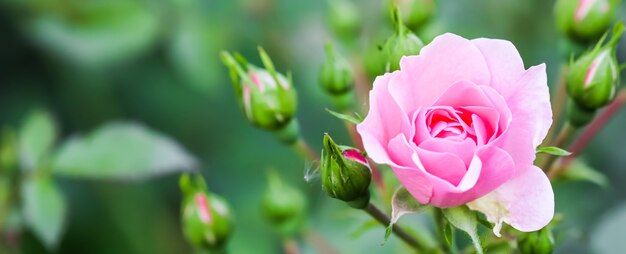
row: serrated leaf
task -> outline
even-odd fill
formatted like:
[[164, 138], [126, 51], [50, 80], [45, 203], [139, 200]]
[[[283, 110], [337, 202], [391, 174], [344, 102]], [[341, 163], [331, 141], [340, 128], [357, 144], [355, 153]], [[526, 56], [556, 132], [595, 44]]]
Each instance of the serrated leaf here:
[[19, 132], [19, 156], [22, 169], [29, 171], [34, 170], [41, 166], [42, 162], [49, 153], [57, 137], [57, 129], [51, 116], [46, 111], [38, 110], [30, 113], [23, 123]]
[[558, 147], [550, 146], [538, 146], [536, 150], [537, 153], [544, 153], [553, 155], [558, 156], [567, 156], [571, 155], [571, 152], [568, 151]]
[[401, 186], [395, 191], [392, 197], [392, 212], [390, 220], [390, 223], [386, 229], [384, 241], [386, 241], [391, 234], [393, 226], [398, 220], [402, 216], [406, 214], [415, 213], [421, 211], [424, 205], [417, 202], [417, 201], [405, 188]]
[[61, 237], [64, 228], [67, 210], [66, 206], [66, 202], [64, 197], [51, 177], [46, 175], [37, 175], [25, 179], [21, 187], [21, 191], [23, 206], [22, 211], [26, 224], [49, 250], [55, 249]]
[[592, 168], [583, 162], [579, 160], [573, 160], [569, 166], [564, 171], [562, 175], [565, 179], [573, 180], [577, 180], [588, 181], [595, 184], [605, 188], [608, 187], [609, 181], [607, 177], [602, 173]]
[[446, 209], [442, 209], [444, 216], [448, 222], [456, 228], [465, 232], [469, 235], [478, 254], [482, 254], [483, 252], [477, 232], [477, 227], [478, 221], [475, 213], [471, 211], [465, 206], [458, 206], [460, 207]]
[[54, 156], [52, 171], [56, 174], [74, 177], [97, 179], [142, 179], [174, 172], [195, 169], [196, 161], [186, 150], [173, 140], [136, 123], [119, 122], [105, 125], [85, 137], [73, 137], [66, 141]]
[[327, 112], [341, 120], [347, 121], [356, 125], [362, 122], [363, 121], [361, 117], [355, 114], [357, 116], [353, 116], [340, 113], [334, 111], [329, 109], [326, 109]]

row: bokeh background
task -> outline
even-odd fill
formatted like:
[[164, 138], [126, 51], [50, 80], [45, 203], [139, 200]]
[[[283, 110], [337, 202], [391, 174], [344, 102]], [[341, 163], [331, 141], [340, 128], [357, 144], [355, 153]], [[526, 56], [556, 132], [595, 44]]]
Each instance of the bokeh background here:
[[[0, 125], [18, 127], [30, 111], [43, 108], [53, 113], [63, 137], [88, 132], [110, 121], [125, 120], [135, 121], [175, 139], [198, 159], [210, 189], [231, 201], [236, 218], [236, 229], [228, 247], [230, 253], [281, 253], [281, 239], [261, 217], [260, 202], [268, 169], [274, 168], [291, 184], [301, 189], [309, 198], [309, 226], [342, 253], [395, 253], [401, 249], [394, 237], [382, 248], [383, 227], [375, 228], [355, 238], [351, 236], [367, 218], [365, 214], [352, 211], [346, 205], [326, 197], [316, 180], [306, 184], [302, 174], [310, 167], [289, 148], [277, 142], [272, 135], [251, 126], [239, 110], [227, 71], [218, 58], [220, 50], [237, 50], [258, 65], [256, 46], [262, 45], [272, 57], [279, 71], [292, 70], [299, 100], [298, 113], [304, 137], [319, 151], [323, 132], [331, 132], [340, 143], [350, 143], [341, 122], [324, 111], [331, 103], [318, 86], [317, 77], [323, 58], [323, 43], [332, 38], [327, 22], [327, 2], [296, 0], [99, 0], [81, 1], [5, 0], [0, 3]], [[57, 178], [68, 201], [68, 218], [62, 240], [55, 251], [47, 251], [31, 232], [25, 231], [21, 238], [22, 252], [30, 253], [191, 253], [191, 248], [183, 238], [179, 220], [181, 195], [178, 186], [178, 174], [173, 174], [142, 181], [104, 181]], [[558, 212], [563, 214], [564, 221], [557, 229], [557, 253], [621, 253], [626, 247], [622, 232], [626, 225], [626, 134], [626, 111], [621, 111], [587, 148], [583, 160], [609, 178], [608, 188], [587, 182], [554, 183]], [[510, 40], [518, 47], [527, 67], [541, 63], [547, 64], [550, 85], [554, 86], [563, 57], [559, 52], [560, 37], [555, 28], [552, 8], [555, 1], [479, 0], [440, 0], [437, 15], [423, 38], [442, 32], [453, 32], [468, 38], [489, 37]], [[364, 54], [391, 33], [384, 0], [354, 0], [364, 20], [364, 33], [355, 54]], [[422, 216], [408, 216], [400, 222], [417, 227], [431, 227], [432, 223]], [[315, 249], [302, 241], [304, 253], [315, 253]], [[622, 40], [620, 56], [624, 63], [626, 41]], [[626, 20], [626, 7], [621, 5], [621, 19]]]

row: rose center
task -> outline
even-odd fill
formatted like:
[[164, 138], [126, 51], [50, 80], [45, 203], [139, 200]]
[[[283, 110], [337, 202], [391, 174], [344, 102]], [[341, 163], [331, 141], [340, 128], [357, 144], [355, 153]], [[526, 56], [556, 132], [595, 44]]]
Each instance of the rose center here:
[[451, 140], [456, 141], [462, 141], [469, 138], [476, 142], [476, 134], [473, 127], [472, 113], [468, 112], [462, 108], [457, 108], [446, 106], [438, 106], [436, 107], [432, 107], [426, 111], [426, 125], [431, 137]]

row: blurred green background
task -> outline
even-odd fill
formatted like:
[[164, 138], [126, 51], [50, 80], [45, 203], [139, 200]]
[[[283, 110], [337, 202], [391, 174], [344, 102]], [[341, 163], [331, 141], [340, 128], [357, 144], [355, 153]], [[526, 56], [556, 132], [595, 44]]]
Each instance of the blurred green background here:
[[[263, 46], [272, 57], [279, 72], [292, 71], [299, 101], [298, 114], [304, 136], [317, 150], [321, 149], [322, 132], [331, 132], [339, 143], [350, 143], [341, 122], [324, 111], [331, 103], [319, 88], [317, 77], [323, 58], [323, 43], [332, 38], [326, 22], [327, 1], [263, 0], [160, 0], [156, 1], [104, 0], [79, 1], [5, 0], [0, 3], [0, 124], [17, 128], [31, 110], [43, 108], [53, 113], [64, 138], [74, 134], [87, 133], [112, 120], [128, 120], [141, 123], [176, 140], [201, 162], [201, 170], [213, 192], [220, 194], [231, 202], [236, 218], [236, 229], [228, 247], [230, 253], [281, 253], [281, 239], [262, 218], [259, 204], [266, 185], [266, 171], [271, 168], [277, 169], [287, 181], [309, 195], [309, 226], [342, 253], [395, 253], [402, 250], [394, 236], [385, 246], [381, 245], [384, 228], [376, 228], [355, 239], [350, 235], [368, 218], [365, 214], [354, 212], [344, 204], [326, 197], [316, 180], [307, 184], [302, 177], [308, 166], [291, 149], [278, 143], [272, 135], [250, 126], [238, 108], [227, 70], [219, 60], [219, 50], [237, 50], [258, 66], [257, 45]], [[67, 197], [69, 213], [64, 235], [55, 253], [191, 253], [191, 248], [183, 238], [179, 220], [180, 199], [177, 173], [144, 181], [94, 181], [58, 177], [63, 194]], [[622, 111], [589, 146], [584, 156], [586, 163], [609, 176], [610, 186], [604, 189], [586, 181], [554, 184], [558, 212], [565, 216], [557, 232], [557, 253], [609, 253], [626, 249], [621, 231], [626, 227], [626, 156], [624, 127], [626, 123], [626, 112]], [[489, 37], [510, 40], [518, 47], [527, 67], [541, 63], [547, 63], [550, 86], [555, 84], [561, 60], [552, 10], [555, 1], [481, 0], [438, 0], [438, 13], [430, 28], [430, 33], [453, 32], [468, 38]], [[357, 54], [365, 54], [365, 49], [382, 41], [390, 32], [384, 0], [360, 0], [355, 2], [364, 19], [364, 34]], [[48, 253], [33, 234], [27, 231], [21, 236], [23, 253]], [[424, 216], [408, 216], [400, 221], [408, 225], [430, 227], [430, 222]], [[626, 40], [622, 40], [621, 63], [626, 57]], [[303, 242], [304, 253], [315, 253], [315, 249]], [[607, 229], [599, 225], [608, 224], [623, 225]], [[626, 7], [622, 5], [621, 18], [625, 20]]]

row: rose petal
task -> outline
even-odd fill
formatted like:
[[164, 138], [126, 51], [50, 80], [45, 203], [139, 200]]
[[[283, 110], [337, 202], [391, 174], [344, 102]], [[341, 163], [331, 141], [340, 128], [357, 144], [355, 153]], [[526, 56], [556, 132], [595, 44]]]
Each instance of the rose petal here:
[[514, 45], [510, 41], [495, 39], [479, 38], [471, 40], [471, 41], [481, 52], [488, 66], [491, 76], [491, 81], [489, 85], [496, 89], [503, 97], [508, 98], [517, 91], [516, 87], [512, 86], [518, 79], [524, 75], [525, 71], [523, 60]]
[[[486, 146], [479, 149], [471, 163], [466, 174], [457, 187], [447, 186], [437, 181], [433, 180], [433, 188], [432, 195], [430, 203], [438, 207], [453, 207], [464, 204], [480, 197], [492, 191], [510, 179], [515, 174], [515, 166], [511, 157], [502, 149], [492, 146]], [[480, 163], [473, 161], [477, 159]]]
[[374, 86], [370, 94], [370, 109], [364, 121], [357, 126], [357, 130], [362, 139], [364, 147], [370, 157], [377, 163], [387, 163], [389, 160], [387, 152], [384, 148], [390, 139], [401, 133], [407, 134], [412, 133], [409, 121], [408, 116], [396, 103], [389, 93], [388, 88], [389, 81], [392, 75], [388, 73], [383, 76], [378, 76], [374, 82]]
[[389, 142], [388, 146], [390, 153], [397, 157], [396, 159], [403, 160], [397, 162], [406, 165], [411, 165], [409, 166], [402, 166], [395, 163], [390, 164], [399, 181], [409, 192], [414, 197], [422, 204], [427, 204], [430, 202], [430, 198], [432, 194], [432, 186], [430, 181], [423, 170], [421, 170], [419, 166], [413, 163], [413, 161], [405, 161], [405, 157], [411, 159], [416, 152], [410, 145], [403, 134], [400, 134]]
[[466, 139], [460, 142], [456, 141], [451, 141], [446, 139], [434, 138], [430, 138], [421, 143], [418, 147], [428, 151], [439, 153], [451, 153], [457, 156], [463, 161], [466, 167], [468, 167], [474, 155], [476, 148], [476, 143], [470, 139]]
[[[507, 223], [518, 230], [525, 232], [535, 231], [541, 229], [549, 223], [553, 217], [554, 213], [554, 196], [550, 182], [541, 169], [533, 165], [527, 166], [519, 166], [516, 175], [510, 180], [492, 192], [467, 204], [472, 209], [484, 213], [489, 221], [495, 224], [493, 231], [495, 235], [500, 236], [500, 229], [503, 222]], [[519, 167], [526, 168], [521, 170]]]
[[422, 148], [418, 148], [417, 153], [422, 164], [425, 170], [431, 174], [440, 178], [450, 183], [456, 187], [467, 171], [464, 161], [460, 159], [457, 155], [447, 152], [442, 153], [430, 151]]
[[545, 68], [545, 64], [532, 67], [515, 83], [511, 86], [517, 87], [517, 91], [506, 100], [512, 115], [512, 119], [502, 144], [501, 147], [510, 153], [516, 164], [521, 164], [528, 165], [532, 164], [535, 158], [535, 148], [540, 145], [547, 133], [552, 123], [552, 113], [550, 103]]
[[481, 53], [475, 45], [466, 39], [453, 34], [447, 33], [437, 37], [429, 44], [425, 46], [417, 56], [404, 56], [400, 62], [400, 72], [392, 78], [389, 91], [406, 113], [412, 114], [418, 107], [432, 105], [443, 92], [460, 80], [466, 79], [477, 84], [488, 84], [490, 77], [489, 70]]

